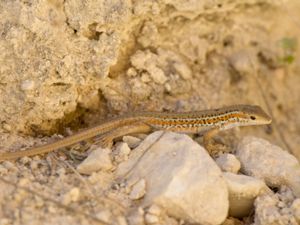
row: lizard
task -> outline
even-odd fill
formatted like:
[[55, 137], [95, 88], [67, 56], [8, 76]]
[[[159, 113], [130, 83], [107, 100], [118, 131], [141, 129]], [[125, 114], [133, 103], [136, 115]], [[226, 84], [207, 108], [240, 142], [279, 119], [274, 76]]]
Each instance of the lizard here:
[[53, 151], [60, 148], [66, 147], [79, 142], [98, 136], [99, 138], [99, 143], [101, 147], [111, 147], [114, 139], [130, 134], [137, 133], [148, 133], [157, 130], [161, 130], [185, 133], [195, 133], [203, 135], [204, 146], [211, 147], [211, 139], [220, 131], [241, 126], [259, 125], [270, 124], [272, 120], [270, 116], [259, 106], [255, 105], [233, 105], [220, 108], [199, 111], [185, 112], [137, 112], [106, 120], [98, 125], [83, 130], [79, 132], [54, 142], [20, 151], [16, 152], [12, 152], [0, 153], [0, 161], [9, 160], [14, 160], [22, 157], [43, 154]]

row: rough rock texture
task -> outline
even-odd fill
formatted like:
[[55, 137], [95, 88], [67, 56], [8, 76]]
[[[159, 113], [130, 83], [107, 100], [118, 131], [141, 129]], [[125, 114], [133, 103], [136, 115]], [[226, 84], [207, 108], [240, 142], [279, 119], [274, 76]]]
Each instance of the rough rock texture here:
[[229, 195], [230, 206], [229, 211], [229, 215], [234, 217], [241, 218], [248, 216], [253, 209], [253, 203], [256, 197], [266, 191], [267, 187], [264, 182], [258, 179], [248, 176], [243, 175], [239, 175], [232, 173], [227, 172], [222, 174], [226, 181], [228, 187]]
[[[131, 157], [119, 167], [118, 174], [122, 177], [127, 174], [128, 184], [142, 178], [145, 179], [147, 188], [144, 202], [145, 206], [154, 203], [162, 207], [171, 215], [177, 218], [185, 220], [192, 223], [209, 224], [219, 224], [224, 221], [227, 215], [228, 207], [228, 191], [220, 170], [206, 151], [206, 150], [199, 145], [187, 136], [169, 132], [155, 132], [146, 138], [146, 140], [135, 150], [136, 154]], [[151, 144], [159, 138], [159, 140], [152, 147]]]
[[287, 224], [291, 225], [295, 225], [299, 224], [297, 221], [299, 218], [297, 214], [294, 209], [293, 205], [294, 199], [292, 192], [286, 188], [282, 188], [278, 193], [274, 194], [270, 193], [259, 196], [255, 201], [255, 210], [254, 225], [275, 225], [280, 224], [284, 225]]
[[134, 184], [130, 193], [130, 199], [135, 200], [142, 198], [145, 195], [146, 191], [146, 181], [143, 179], [139, 180], [136, 184]]
[[300, 223], [300, 198], [296, 199], [293, 201], [291, 208], [292, 207], [293, 214], [297, 222]]
[[238, 146], [236, 154], [242, 165], [243, 172], [249, 175], [256, 177], [265, 181], [269, 186], [274, 187], [279, 187], [283, 185], [289, 186], [297, 197], [300, 197], [300, 164], [294, 156], [283, 150], [279, 146], [273, 145], [267, 141], [259, 138], [251, 137], [245, 137]]
[[114, 155], [114, 160], [117, 162], [121, 162], [127, 160], [129, 156], [131, 150], [128, 145], [127, 143], [123, 142], [121, 143], [119, 143], [116, 147], [113, 153]]
[[[275, 123], [271, 127], [255, 127], [231, 130], [220, 134], [226, 145], [232, 150], [239, 137], [250, 133], [268, 140], [284, 149], [289, 149], [280, 136], [284, 137], [296, 157], [300, 160], [300, 116], [300, 94], [299, 90], [300, 76], [300, 50], [299, 46], [300, 28], [300, 2], [296, 0], [282, 1], [260, 0], [158, 0], [128, 1], [114, 0], [110, 1], [100, 0], [85, 1], [79, 0], [25, 0], [19, 1], [0, 1], [0, 151], [16, 150], [52, 141], [60, 134], [71, 133], [81, 128], [93, 125], [101, 119], [128, 111], [144, 110], [175, 111], [198, 110], [240, 103], [258, 104], [266, 108], [265, 99], [269, 103]], [[128, 198], [128, 193], [115, 183], [113, 171], [100, 171], [87, 175], [79, 175], [75, 169], [80, 163], [76, 157], [68, 157], [60, 153], [23, 159], [12, 163], [0, 163], [0, 179], [5, 178], [14, 183], [0, 182], [0, 224], [98, 224], [103, 220], [118, 224], [139, 224], [159, 220], [159, 224], [177, 225], [181, 222], [164, 215], [163, 210], [159, 215], [148, 212], [139, 205], [139, 199], [132, 203]], [[127, 159], [128, 149], [124, 149], [112, 157], [114, 166]], [[142, 140], [130, 137], [124, 139], [131, 149], [135, 148]], [[227, 220], [228, 224], [238, 224], [242, 222], [232, 218]], [[42, 137], [46, 134], [54, 134], [52, 138]], [[292, 208], [297, 213], [297, 201]], [[22, 187], [30, 188], [31, 192], [25, 191]], [[64, 200], [68, 205], [59, 204]]]
[[90, 174], [94, 172], [96, 172], [100, 170], [107, 171], [111, 169], [112, 169], [113, 166], [110, 155], [110, 149], [96, 148], [98, 149], [94, 149], [85, 160], [80, 163], [77, 167], [78, 172], [84, 174]]
[[235, 155], [231, 154], [228, 154], [227, 153], [220, 155], [216, 160], [216, 162], [221, 169], [226, 172], [237, 173], [240, 169], [241, 165], [239, 161], [238, 160]]
[[[299, 2], [295, 0], [285, 4], [268, 0], [234, 1], [183, 1], [179, 0], [143, 1], [112, 1], [96, 0], [92, 1], [70, 0], [30, 1], [0, 1], [0, 63], [0, 133], [19, 131], [28, 134], [54, 133], [59, 131], [72, 121], [75, 128], [82, 126], [81, 121], [91, 125], [100, 118], [107, 117], [107, 112], [116, 113], [138, 110], [199, 110], [207, 108], [238, 103], [249, 103], [264, 104], [254, 75], [257, 68], [259, 81], [265, 94], [272, 103], [272, 111], [279, 124], [296, 155], [300, 140], [297, 134], [300, 126], [300, 119], [296, 116], [300, 109], [294, 103], [300, 101], [300, 95], [296, 84], [300, 82], [298, 74], [299, 70], [299, 49], [297, 45], [300, 29], [294, 29], [298, 20]], [[4, 143], [4, 147], [8, 147], [10, 143]], [[261, 131], [260, 135], [266, 135]]]

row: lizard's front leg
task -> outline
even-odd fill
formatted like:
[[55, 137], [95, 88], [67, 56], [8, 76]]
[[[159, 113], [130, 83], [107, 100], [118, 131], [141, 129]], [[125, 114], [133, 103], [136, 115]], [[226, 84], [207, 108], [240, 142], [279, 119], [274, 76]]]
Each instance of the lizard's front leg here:
[[225, 150], [225, 149], [224, 145], [216, 143], [213, 138], [220, 130], [220, 128], [218, 127], [210, 130], [205, 133], [204, 132], [203, 139], [203, 143], [205, 148], [211, 156], [213, 156], [217, 155], [220, 151]]
[[149, 133], [152, 129], [152, 127], [144, 123], [140, 122], [129, 125], [127, 125], [116, 128], [102, 135], [97, 139], [95, 143], [99, 143], [101, 147], [106, 148], [111, 148], [113, 144], [113, 140], [119, 137], [130, 134], [139, 133]]

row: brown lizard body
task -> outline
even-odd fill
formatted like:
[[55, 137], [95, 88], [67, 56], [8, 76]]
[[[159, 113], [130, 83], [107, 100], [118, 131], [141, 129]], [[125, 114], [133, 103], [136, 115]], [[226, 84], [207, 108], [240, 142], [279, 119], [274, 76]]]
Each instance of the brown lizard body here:
[[105, 121], [99, 125], [89, 128], [75, 134], [62, 139], [55, 142], [32, 148], [23, 151], [3, 153], [0, 154], [0, 161], [7, 160], [11, 160], [26, 156], [30, 156], [47, 153], [79, 142], [96, 136], [100, 136], [100, 144], [104, 147], [110, 145], [114, 139], [127, 134], [138, 133], [147, 133], [156, 130], [165, 130], [186, 133], [204, 133], [204, 142], [208, 144], [211, 137], [219, 131], [239, 126], [244, 126], [268, 124], [271, 123], [271, 119], [259, 106], [249, 105], [235, 105], [216, 109], [191, 112], [178, 113], [156, 112], [142, 112], [130, 114]]

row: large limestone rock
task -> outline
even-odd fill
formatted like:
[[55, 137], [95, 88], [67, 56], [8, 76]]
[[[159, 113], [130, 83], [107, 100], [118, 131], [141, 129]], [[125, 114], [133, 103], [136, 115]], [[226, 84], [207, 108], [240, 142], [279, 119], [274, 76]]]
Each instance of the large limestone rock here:
[[180, 219], [183, 219], [191, 223], [208, 224], [221, 224], [226, 218], [228, 210], [228, 192], [226, 183], [223, 178], [220, 170], [204, 148], [203, 148], [187, 136], [169, 132], [156, 132], [146, 138], [138, 148], [133, 151], [128, 161], [121, 164], [118, 169], [117, 174], [121, 177], [127, 177], [128, 186], [133, 184], [144, 178], [146, 182], [146, 194], [144, 200], [144, 205], [147, 206], [152, 204], [156, 204], [166, 210], [168, 214]]
[[283, 150], [279, 147], [271, 144], [267, 141], [259, 138], [249, 137], [245, 137], [239, 145], [237, 149], [237, 156], [241, 163], [243, 172], [247, 174], [264, 180], [267, 185], [274, 187], [279, 187], [283, 185], [286, 185], [291, 188], [294, 194], [298, 197], [300, 197], [300, 167], [299, 163], [295, 157], [287, 152]]

